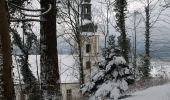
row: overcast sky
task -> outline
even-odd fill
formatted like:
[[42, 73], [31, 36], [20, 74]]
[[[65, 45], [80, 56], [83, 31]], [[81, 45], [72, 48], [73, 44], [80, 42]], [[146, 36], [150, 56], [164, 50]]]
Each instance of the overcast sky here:
[[[170, 57], [170, 33], [170, 12], [170, 8], [169, 8], [165, 10], [165, 11], [160, 14], [162, 14], [159, 18], [159, 20], [155, 23], [153, 28], [151, 30], [151, 53], [153, 57], [160, 58], [161, 56], [161, 59], [166, 57]], [[145, 30], [144, 29], [144, 17], [142, 20], [142, 16], [143, 18], [145, 14], [144, 11], [144, 4], [143, 4], [139, 1], [142, 1], [143, 2], [147, 0], [127, 0], [129, 1], [128, 6], [127, 16], [126, 23], [128, 37], [131, 38], [131, 42], [133, 39], [133, 35], [134, 33], [133, 28], [134, 18], [133, 14], [134, 10], [139, 12], [141, 13], [136, 16], [137, 20], [136, 22], [140, 22], [138, 21], [141, 20], [139, 25], [137, 29], [137, 50], [139, 54], [143, 54], [144, 50], [144, 39], [145, 41], [144, 34]], [[103, 18], [104, 19], [106, 15], [106, 6], [103, 4], [100, 3], [105, 0], [91, 0], [92, 2], [92, 8], [93, 20], [99, 27], [100, 29], [100, 26], [105, 26]], [[114, 35], [119, 36], [119, 33], [111, 26], [115, 26], [115, 19], [113, 10], [111, 10], [112, 16], [110, 13], [110, 22], [112, 25], [109, 25], [109, 33]], [[68, 44], [64, 42], [62, 38], [60, 38], [58, 42], [59, 46], [59, 51], [63, 51], [65, 52], [69, 48]], [[151, 17], [153, 22], [157, 17], [160, 10], [160, 6], [159, 8], [158, 5], [153, 9]], [[39, 33], [39, 23], [36, 23], [34, 30], [38, 35]], [[39, 2], [36, 1], [38, 0], [35, 0], [33, 4], [33, 8], [39, 8]], [[58, 34], [62, 34], [63, 26], [60, 27], [60, 24], [58, 27]], [[103, 35], [100, 36], [101, 41], [103, 41]], [[165, 0], [167, 4], [170, 0]], [[154, 1], [151, 5], [151, 8], [153, 3], [154, 5]], [[65, 47], [60, 47], [63, 46]]]
[[[168, 59], [170, 59], [170, 31], [169, 32], [170, 28], [170, 8], [167, 8], [166, 10], [162, 11], [160, 17], [159, 14], [162, 9], [165, 9], [161, 6], [165, 5], [165, 3], [163, 0], [161, 1], [163, 2], [159, 2], [157, 3], [153, 2], [150, 4], [152, 9], [151, 20], [151, 22], [154, 22], [158, 17], [158, 21], [154, 24], [153, 23], [153, 27], [151, 30], [151, 53], [152, 57], [161, 59], [165, 60], [165, 58], [169, 57]], [[133, 36], [134, 32], [133, 27], [134, 20], [134, 16], [133, 12], [137, 10], [140, 14], [139, 13], [136, 17], [136, 23], [140, 22], [139, 26], [137, 28], [137, 50], [138, 54], [143, 54], [144, 50], [144, 46], [145, 36], [144, 38], [145, 29], [144, 24], [145, 26], [145, 18], [142, 18], [146, 16], [145, 15], [144, 9], [145, 7], [145, 0], [129, 0], [128, 7], [126, 23], [127, 32], [129, 39], [130, 37], [132, 42], [133, 40]], [[93, 16], [95, 20], [93, 21], [99, 23], [99, 25], [103, 23], [101, 22], [100, 24], [100, 17], [98, 19], [98, 15], [99, 16], [103, 16], [100, 12], [96, 12], [97, 10], [101, 11], [101, 7], [105, 13], [104, 15], [106, 16], [106, 11], [104, 5], [102, 5], [97, 1], [93, 0], [94, 3], [92, 5], [94, 11], [93, 14], [95, 16]], [[119, 35], [115, 29], [110, 25], [110, 34], [114, 34], [117, 36]], [[111, 22], [114, 26], [115, 24], [115, 19], [114, 14], [111, 18]], [[167, 0], [166, 4], [167, 4], [170, 0]], [[143, 2], [141, 3], [140, 1], [141, 1]], [[156, 7], [155, 5], [156, 3]]]

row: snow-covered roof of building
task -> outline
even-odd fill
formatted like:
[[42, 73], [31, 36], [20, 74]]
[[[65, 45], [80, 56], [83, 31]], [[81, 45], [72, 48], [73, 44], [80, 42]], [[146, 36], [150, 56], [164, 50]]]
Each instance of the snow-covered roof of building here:
[[64, 83], [73, 83], [78, 82], [79, 73], [78, 69], [76, 65], [76, 61], [74, 57], [71, 55], [59, 55], [59, 64], [60, 68], [59, 71], [60, 69], [61, 82]]
[[81, 35], [88, 36], [95, 36], [93, 35], [98, 36], [99, 36], [99, 33], [95, 32], [82, 32]]
[[[60, 55], [58, 56], [59, 60], [59, 67], [60, 77], [61, 83], [76, 83], [80, 82], [78, 80], [79, 73], [78, 75], [78, 67], [77, 69], [75, 58], [71, 55]], [[36, 55], [29, 55], [29, 57], [30, 69], [31, 69], [33, 73], [36, 78], [38, 77], [38, 75], [40, 76], [40, 55], [37, 55], [37, 58]], [[16, 62], [14, 55], [13, 57], [13, 62], [14, 70], [13, 68], [14, 76], [14, 83], [16, 83], [16, 85], [19, 81], [19, 76], [20, 70], [18, 69], [20, 69], [17, 63]], [[38, 71], [39, 74], [37, 75], [37, 69]], [[21, 79], [22, 79], [22, 75], [20, 74]]]
[[92, 23], [92, 21], [87, 19], [83, 19], [82, 21], [82, 25], [84, 25]]

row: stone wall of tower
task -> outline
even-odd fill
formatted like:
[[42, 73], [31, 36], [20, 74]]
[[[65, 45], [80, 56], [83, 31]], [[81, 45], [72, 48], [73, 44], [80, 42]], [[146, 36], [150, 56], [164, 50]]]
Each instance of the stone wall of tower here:
[[[90, 78], [89, 76], [91, 75], [91, 71], [94, 67], [94, 65], [98, 62], [98, 58], [99, 54], [98, 56], [99, 50], [99, 35], [95, 35], [95, 34], [93, 35], [88, 35], [87, 37], [87, 35], [83, 37], [82, 44], [82, 48], [83, 52], [82, 50], [83, 58], [83, 65], [85, 80], [86, 83]], [[78, 51], [76, 51], [76, 53], [74, 55], [77, 60], [75, 61], [79, 61], [78, 55]], [[91, 48], [90, 52], [87, 52], [87, 45], [91, 45], [90, 50]], [[78, 46], [77, 43], [75, 43], [75, 48], [79, 47]], [[88, 62], [90, 62], [90, 65], [88, 65]]]
[[[90, 36], [86, 36], [85, 40], [83, 42], [83, 47], [82, 45], [83, 49], [83, 65], [84, 69], [83, 67], [84, 70], [85, 82], [89, 81], [90, 79], [91, 72], [94, 67], [94, 66], [98, 61], [99, 46], [99, 36], [97, 35], [92, 35]], [[90, 52], [87, 52], [87, 45], [91, 45], [90, 50]]]
[[[96, 56], [97, 55], [99, 50], [98, 49], [99, 36], [97, 35], [90, 35], [92, 36], [87, 36], [83, 37], [85, 38], [83, 41], [83, 46], [82, 44], [83, 52], [83, 56]], [[87, 45], [89, 45], [90, 44], [91, 45], [90, 50], [90, 52], [87, 52], [87, 48], [88, 50]]]

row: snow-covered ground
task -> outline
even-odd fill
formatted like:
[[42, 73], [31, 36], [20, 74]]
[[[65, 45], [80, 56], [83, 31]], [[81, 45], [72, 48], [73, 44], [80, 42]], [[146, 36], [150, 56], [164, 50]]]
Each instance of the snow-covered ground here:
[[149, 88], [145, 90], [139, 91], [132, 94], [130, 95], [133, 95], [125, 99], [120, 99], [123, 100], [170, 100], [170, 83], [168, 84], [163, 85], [159, 86], [156, 86]]
[[151, 74], [153, 77], [160, 76], [160, 74], [163, 78], [167, 78], [170, 79], [170, 62], [168, 61], [164, 61], [157, 59], [152, 59], [151, 62]]

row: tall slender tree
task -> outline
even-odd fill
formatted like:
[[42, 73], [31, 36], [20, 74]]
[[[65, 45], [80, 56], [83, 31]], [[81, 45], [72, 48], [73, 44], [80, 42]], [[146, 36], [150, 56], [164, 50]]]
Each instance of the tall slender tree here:
[[[165, 7], [161, 5], [164, 4], [164, 0], [143, 0], [145, 1], [140, 1], [142, 5], [143, 4], [145, 9], [144, 13], [145, 12], [144, 20], [145, 22], [145, 54], [143, 60], [144, 61], [143, 65], [143, 69], [142, 74], [143, 72], [143, 78], [149, 78], [150, 74], [149, 71], [150, 73], [150, 61], [151, 57], [150, 52], [151, 52], [150, 48], [151, 49], [150, 45], [151, 45], [150, 39], [151, 33], [152, 31], [150, 30], [154, 28], [153, 27], [157, 22], [161, 21], [161, 18], [160, 18], [163, 12], [166, 11], [167, 7], [166, 5]], [[155, 11], [156, 13], [156, 14], [154, 13]]]
[[8, 16], [7, 6], [5, 2], [5, 0], [0, 0], [0, 63], [1, 61], [0, 68], [0, 84], [1, 82], [0, 89], [0, 99], [3, 100], [14, 100], [15, 98], [14, 88], [12, 75], [10, 74], [12, 73], [11, 70], [12, 63], [11, 48], [10, 42], [9, 27], [8, 18], [7, 14]]
[[42, 93], [42, 97], [43, 99], [48, 98], [48, 100], [50, 100], [56, 98], [60, 93], [60, 78], [59, 74], [58, 59], [57, 47], [56, 30], [56, 0], [41, 0], [40, 5], [41, 3], [41, 8], [45, 8], [45, 9], [49, 8], [49, 5], [51, 8], [47, 13], [40, 18], [45, 20], [45, 21], [40, 23], [41, 28], [40, 31], [40, 51], [41, 59], [40, 57], [41, 73], [41, 81]]
[[64, 9], [61, 9], [60, 13], [61, 17], [61, 19], [65, 24], [66, 22], [66, 26], [67, 26], [70, 28], [65, 31], [71, 30], [72, 32], [71, 36], [73, 39], [77, 44], [77, 49], [76, 47], [78, 54], [78, 58], [79, 58], [78, 60], [79, 66], [80, 80], [79, 78], [80, 85], [84, 84], [84, 78], [83, 63], [83, 51], [82, 49], [83, 37], [81, 33], [81, 29], [80, 27], [82, 22], [81, 17], [81, 5], [83, 1], [84, 0], [65, 0], [67, 1], [62, 1], [62, 3], [61, 3]]
[[104, 4], [104, 12], [102, 8], [100, 10], [102, 11], [100, 13], [102, 21], [103, 26], [100, 27], [99, 25], [99, 27], [101, 31], [104, 36], [104, 48], [107, 48], [107, 39], [108, 41], [110, 27], [109, 27], [111, 24], [114, 29], [116, 27], [114, 26], [113, 26], [111, 21], [113, 21], [111, 19], [113, 15], [112, 9], [113, 9], [114, 0], [104, 0], [103, 2], [99, 1], [99, 4], [100, 2], [102, 7]]
[[120, 41], [121, 53], [123, 57], [124, 57], [127, 62], [129, 62], [128, 57], [128, 50], [127, 37], [126, 32], [125, 21], [126, 15], [125, 11], [127, 10], [127, 1], [125, 0], [115, 0], [115, 9], [114, 9], [116, 13], [116, 18], [117, 30], [119, 31], [120, 35]]
[[145, 49], [144, 64], [144, 69], [143, 73], [145, 78], [148, 78], [149, 77], [150, 67], [150, 28], [151, 28], [150, 24], [151, 26], [150, 21], [150, 3], [149, 2], [151, 1], [147, 0], [147, 6], [145, 8], [145, 15], [146, 13], [145, 18], [146, 16], [145, 20], [146, 18], [145, 25]]

